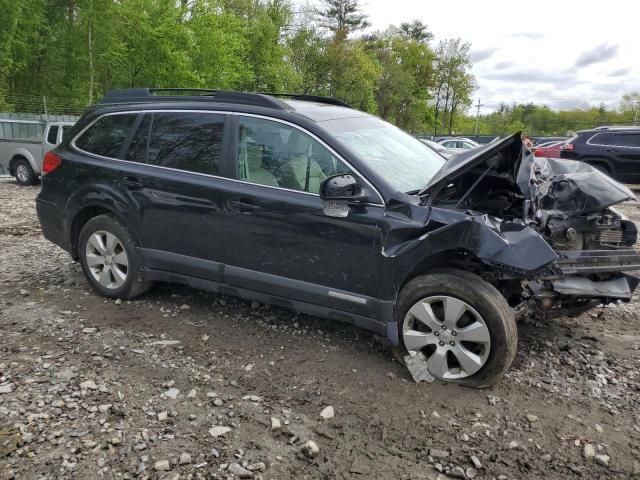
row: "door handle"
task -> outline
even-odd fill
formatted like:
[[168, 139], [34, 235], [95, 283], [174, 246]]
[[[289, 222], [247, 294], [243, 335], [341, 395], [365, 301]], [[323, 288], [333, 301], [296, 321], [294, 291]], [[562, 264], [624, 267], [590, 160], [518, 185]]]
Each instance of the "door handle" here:
[[250, 214], [260, 210], [260, 206], [250, 201], [242, 199], [242, 200], [231, 201], [231, 204], [235, 209], [241, 213], [246, 214]]
[[139, 189], [143, 187], [143, 185], [140, 179], [136, 177], [130, 176], [121, 176], [120, 179], [121, 183], [127, 187], [134, 189]]

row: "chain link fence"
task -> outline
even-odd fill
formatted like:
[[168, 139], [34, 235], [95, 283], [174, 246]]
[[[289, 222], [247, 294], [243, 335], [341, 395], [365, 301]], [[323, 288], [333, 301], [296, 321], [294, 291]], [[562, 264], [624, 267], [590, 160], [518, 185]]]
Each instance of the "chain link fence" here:
[[17, 94], [11, 94], [0, 98], [0, 109], [2, 118], [25, 119], [57, 120], [62, 121], [73, 121], [79, 117], [88, 106], [85, 102], [75, 99], [46, 96], [27, 95]]
[[9, 163], [17, 148], [25, 146], [24, 141], [28, 140], [29, 151], [39, 146], [35, 143], [43, 142], [46, 131], [46, 122], [76, 122], [87, 106], [81, 102], [69, 99], [53, 97], [15, 94], [0, 97], [0, 176], [5, 176], [9, 174]]

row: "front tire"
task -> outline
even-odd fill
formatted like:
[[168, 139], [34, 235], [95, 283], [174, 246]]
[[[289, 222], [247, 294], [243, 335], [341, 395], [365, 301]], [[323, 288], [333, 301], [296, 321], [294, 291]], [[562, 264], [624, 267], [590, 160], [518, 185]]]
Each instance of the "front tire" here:
[[517, 328], [513, 311], [498, 290], [475, 274], [455, 269], [445, 269], [423, 276], [417, 277], [407, 283], [400, 293], [396, 309], [396, 317], [403, 353], [423, 359], [431, 375], [440, 380], [477, 388], [483, 388], [499, 381], [511, 365], [517, 351]]
[[31, 166], [27, 160], [23, 158], [19, 158], [19, 159], [15, 161], [14, 168], [14, 175], [18, 184], [22, 186], [30, 186], [34, 184], [36, 180], [36, 176]]
[[124, 224], [112, 215], [105, 214], [90, 219], [81, 230], [78, 240], [78, 253], [85, 276], [94, 289], [101, 295], [107, 297], [128, 299], [140, 295], [150, 288], [151, 282], [145, 281], [141, 272], [142, 267], [141, 260], [136, 250], [136, 242]]

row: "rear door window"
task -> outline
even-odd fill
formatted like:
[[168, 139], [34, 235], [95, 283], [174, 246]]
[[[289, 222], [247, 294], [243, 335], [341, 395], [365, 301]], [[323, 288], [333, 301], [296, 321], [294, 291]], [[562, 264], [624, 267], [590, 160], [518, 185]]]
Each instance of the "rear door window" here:
[[97, 155], [117, 159], [121, 158], [120, 152], [127, 138], [130, 129], [135, 121], [137, 114], [117, 114], [113, 115], [107, 115], [99, 119], [75, 141], [76, 147], [86, 152]]
[[592, 137], [588, 142], [589, 144], [598, 145], [604, 145], [606, 146], [615, 145], [614, 134], [610, 133], [599, 133]]
[[128, 151], [127, 158], [133, 161], [193, 172], [215, 175], [219, 175], [222, 162], [222, 151], [225, 116], [221, 114], [202, 112], [168, 112], [164, 113], [147, 113], [131, 141]]

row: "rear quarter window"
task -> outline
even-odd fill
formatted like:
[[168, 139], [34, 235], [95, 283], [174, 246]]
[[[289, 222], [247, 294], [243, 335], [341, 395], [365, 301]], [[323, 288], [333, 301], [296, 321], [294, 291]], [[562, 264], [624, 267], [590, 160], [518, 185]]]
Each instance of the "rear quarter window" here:
[[640, 148], [640, 133], [622, 133], [615, 136], [615, 145], [618, 146], [629, 147], [633, 147]]
[[137, 114], [116, 114], [103, 116], [99, 119], [75, 141], [75, 146], [84, 151], [93, 154], [111, 158], [120, 158], [120, 152], [135, 121]]

